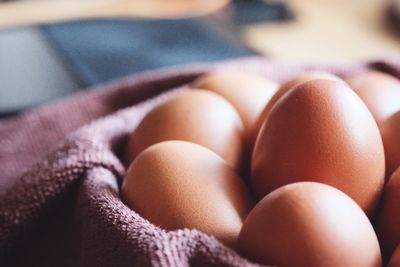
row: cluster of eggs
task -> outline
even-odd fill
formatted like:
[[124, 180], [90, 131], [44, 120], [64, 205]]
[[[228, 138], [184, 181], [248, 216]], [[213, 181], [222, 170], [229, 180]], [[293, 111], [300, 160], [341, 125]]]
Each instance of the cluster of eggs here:
[[212, 235], [244, 256], [257, 262], [285, 267], [298, 266], [381, 266], [383, 261], [393, 267], [400, 267], [400, 248], [394, 252], [400, 241], [400, 168], [396, 171], [400, 164], [400, 81], [390, 75], [374, 71], [364, 71], [342, 79], [332, 74], [321, 72], [304, 73], [280, 85], [256, 74], [234, 71], [219, 71], [203, 75], [191, 85], [192, 89], [177, 94], [149, 112], [130, 136], [126, 151], [127, 173], [121, 188], [122, 200], [131, 208], [154, 224], [166, 230], [194, 228]]

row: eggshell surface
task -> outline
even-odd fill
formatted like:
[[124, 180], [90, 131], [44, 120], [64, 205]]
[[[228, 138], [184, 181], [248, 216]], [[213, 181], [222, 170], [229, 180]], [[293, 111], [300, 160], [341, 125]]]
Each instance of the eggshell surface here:
[[241, 230], [238, 241], [240, 251], [246, 256], [258, 262], [283, 267], [297, 267], [301, 266], [314, 267], [381, 267], [381, 258], [379, 244], [373, 228], [365, 214], [353, 200], [340, 191], [328, 185], [311, 182], [301, 182], [284, 186], [274, 191], [265, 197], [255, 206], [246, 219]]
[[381, 125], [380, 129], [383, 142], [385, 150], [386, 168], [386, 174], [389, 178], [395, 170], [400, 166], [400, 111], [394, 114], [384, 121]]
[[132, 134], [129, 139], [126, 155], [127, 163], [130, 163], [138, 154], [151, 145], [164, 141], [171, 140], [181, 140], [193, 142], [204, 146], [212, 150], [223, 158], [230, 165], [236, 169], [240, 169], [244, 148], [244, 129], [243, 124], [237, 112], [228, 101], [215, 93], [203, 90], [191, 90], [180, 93], [149, 112]]
[[387, 266], [388, 267], [400, 267], [400, 246], [397, 246], [396, 250], [395, 251], [391, 257], [391, 258]]
[[281, 85], [277, 91], [271, 98], [261, 113], [256, 123], [252, 136], [252, 144], [254, 145], [259, 132], [269, 113], [272, 108], [279, 99], [287, 92], [295, 86], [310, 80], [319, 79], [326, 79], [330, 80], [343, 81], [339, 77], [333, 74], [327, 72], [319, 71], [309, 71], [311, 72], [306, 72], [299, 75], [290, 80], [287, 81]]
[[391, 75], [376, 71], [366, 71], [351, 76], [345, 79], [347, 82], [363, 101], [369, 109], [379, 125], [396, 112], [400, 110], [400, 81]]
[[343, 82], [322, 79], [305, 82], [297, 86], [278, 101], [270, 113], [268, 118], [259, 135], [252, 155], [251, 178], [252, 188], [257, 197], [261, 198], [270, 192], [283, 185], [300, 181], [312, 181], [325, 183], [334, 186], [349, 195], [368, 215], [372, 215], [381, 193], [384, 182], [385, 168], [384, 152], [381, 137], [376, 123], [368, 109], [358, 96]]
[[184, 228], [194, 228], [214, 236], [228, 246], [235, 247], [238, 234], [244, 220], [251, 208], [251, 201], [246, 188], [241, 179], [230, 166], [225, 163], [223, 159], [209, 149], [196, 144], [184, 141], [166, 141], [152, 146], [141, 153], [130, 166], [122, 186], [122, 198], [127, 205], [154, 224], [166, 230], [174, 230]]
[[192, 86], [194, 88], [204, 89], [212, 91], [222, 96], [230, 102], [237, 110], [244, 124], [246, 138], [248, 139], [253, 131], [257, 121], [265, 106], [276, 91], [278, 87], [278, 84], [260, 75], [247, 72], [242, 72], [231, 70], [226, 71], [218, 71], [203, 76], [196, 80]]
[[380, 206], [378, 211], [377, 218], [377, 231], [381, 244], [383, 254], [385, 258], [388, 258], [393, 252], [400, 242], [400, 168], [398, 168], [393, 174], [386, 185], [383, 194]]

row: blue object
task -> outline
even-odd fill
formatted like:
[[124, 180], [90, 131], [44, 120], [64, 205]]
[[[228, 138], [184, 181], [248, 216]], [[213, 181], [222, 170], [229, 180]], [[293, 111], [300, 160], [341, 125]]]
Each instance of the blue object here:
[[278, 2], [262, 0], [233, 0], [233, 20], [236, 25], [243, 25], [263, 22], [270, 21], [277, 21], [293, 19], [293, 16], [283, 2]]
[[0, 29], [0, 117], [13, 115], [19, 111], [33, 107], [42, 103], [56, 99], [78, 91], [81, 86], [78, 78], [72, 74], [54, 49], [50, 46], [42, 32], [35, 26], [29, 27]]
[[86, 86], [94, 85], [124, 76], [132, 73], [164, 67], [197, 62], [208, 62], [256, 54], [237, 40], [230, 39], [205, 21], [193, 19], [177, 19], [175, 20], [93, 20], [54, 24], [41, 27], [50, 42], [53, 46], [70, 66], [70, 67]]

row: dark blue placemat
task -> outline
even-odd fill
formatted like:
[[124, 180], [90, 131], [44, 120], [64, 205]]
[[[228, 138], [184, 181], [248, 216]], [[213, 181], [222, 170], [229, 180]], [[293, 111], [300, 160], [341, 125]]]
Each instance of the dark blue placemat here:
[[236, 25], [241, 25], [257, 23], [268, 21], [275, 21], [292, 19], [293, 16], [288, 9], [286, 5], [282, 2], [259, 0], [233, 0], [233, 10], [234, 8], [233, 16], [233, 20]]
[[164, 67], [197, 62], [208, 62], [231, 58], [253, 55], [253, 51], [240, 44], [238, 40], [227, 38], [226, 34], [222, 34], [214, 27], [205, 21], [193, 19], [179, 19], [175, 20], [95, 20], [64, 23], [43, 26], [42, 29], [55, 49], [59, 51], [71, 67], [73, 71], [77, 73], [86, 85], [94, 85], [124, 76], [136, 72]]

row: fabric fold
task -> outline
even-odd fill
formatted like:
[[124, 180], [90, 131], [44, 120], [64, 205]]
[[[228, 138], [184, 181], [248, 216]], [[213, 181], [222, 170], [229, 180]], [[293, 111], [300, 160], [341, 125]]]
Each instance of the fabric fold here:
[[188, 89], [187, 85], [204, 72], [224, 68], [256, 72], [276, 81], [281, 82], [305, 70], [326, 70], [342, 76], [366, 69], [378, 69], [400, 77], [400, 58], [349, 65], [309, 65], [275, 61], [262, 58], [247, 58], [217, 64], [182, 67], [156, 72], [145, 73], [114, 82], [96, 90], [88, 90], [56, 103], [29, 111], [17, 117], [0, 122], [0, 262], [8, 266], [237, 266], [260, 266], [245, 259], [213, 237], [192, 229], [183, 229], [167, 232], [157, 227], [123, 204], [119, 197], [119, 187], [125, 172], [123, 161], [124, 150], [128, 136], [150, 110], [173, 95]]

